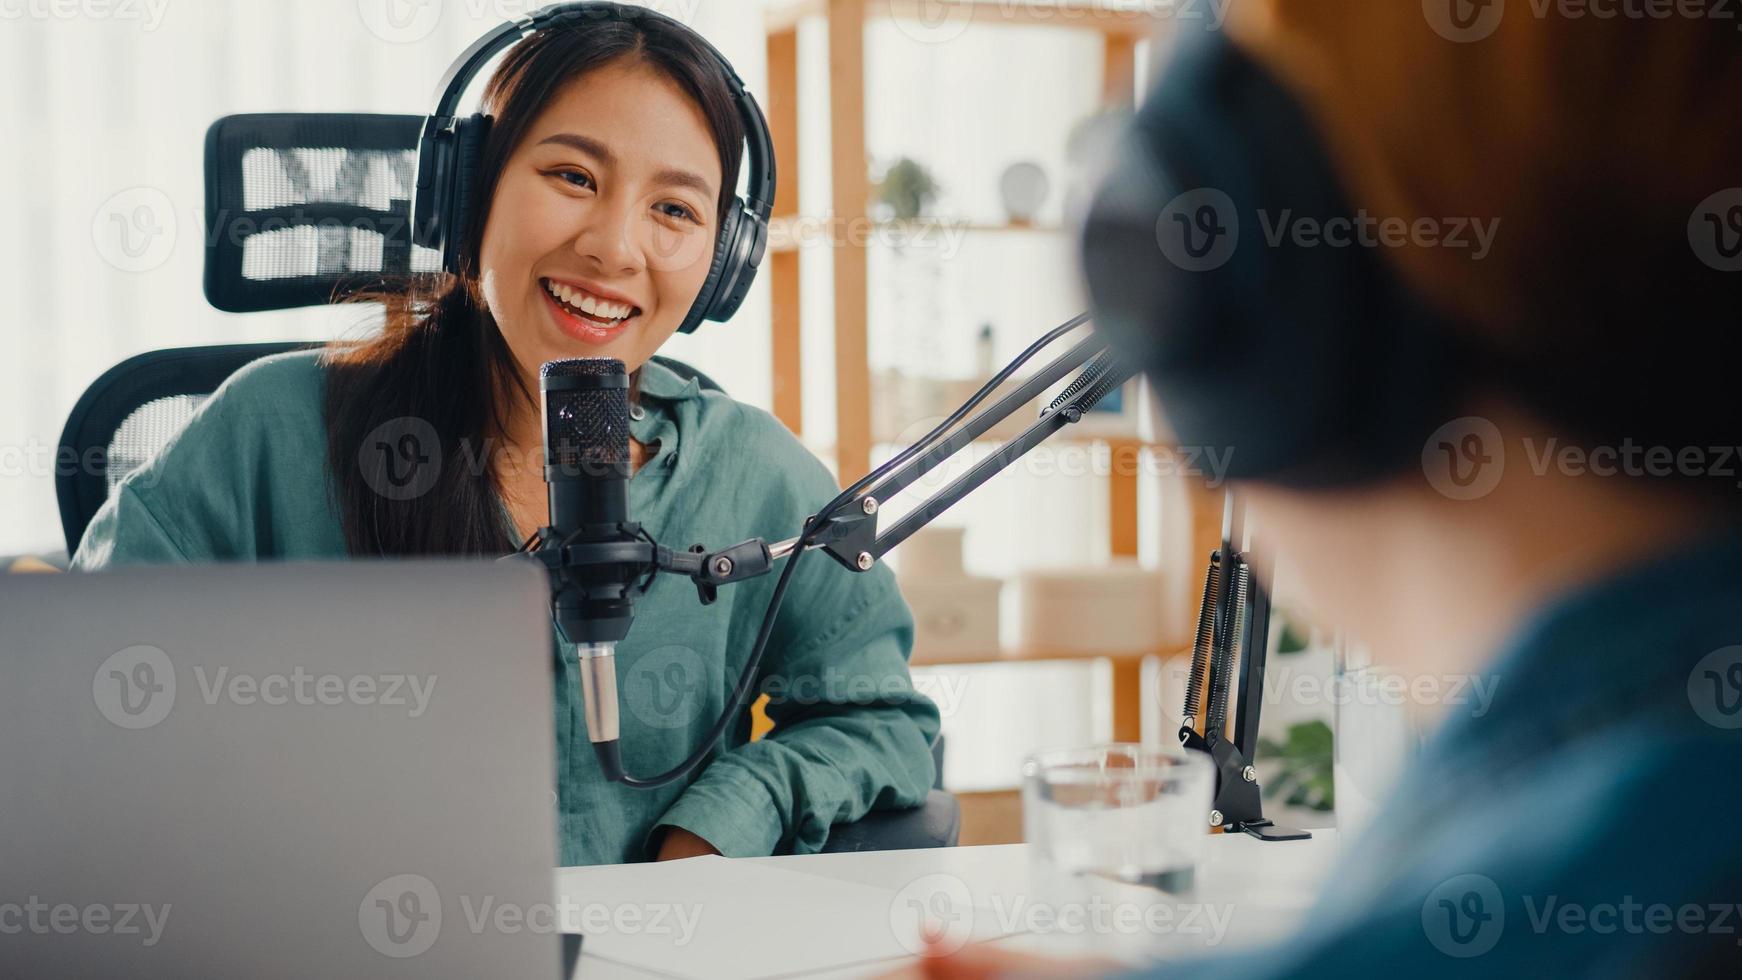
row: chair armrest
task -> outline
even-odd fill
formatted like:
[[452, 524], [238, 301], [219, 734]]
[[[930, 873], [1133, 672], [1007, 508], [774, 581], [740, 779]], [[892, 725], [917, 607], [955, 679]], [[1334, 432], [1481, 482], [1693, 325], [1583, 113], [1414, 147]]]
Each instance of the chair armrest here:
[[960, 828], [960, 813], [958, 801], [952, 794], [934, 788], [920, 808], [873, 811], [854, 823], [834, 825], [822, 853], [949, 847], [957, 845]]

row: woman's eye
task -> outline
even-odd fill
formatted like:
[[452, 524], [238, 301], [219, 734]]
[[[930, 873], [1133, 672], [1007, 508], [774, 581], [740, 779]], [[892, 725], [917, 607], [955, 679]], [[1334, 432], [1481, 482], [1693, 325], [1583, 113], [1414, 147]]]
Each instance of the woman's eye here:
[[666, 202], [655, 206], [661, 213], [672, 218], [700, 224], [700, 220], [690, 208], [682, 204], [673, 202]]
[[587, 188], [593, 188], [592, 178], [588, 174], [578, 171], [561, 171], [554, 174], [560, 179], [576, 187]]

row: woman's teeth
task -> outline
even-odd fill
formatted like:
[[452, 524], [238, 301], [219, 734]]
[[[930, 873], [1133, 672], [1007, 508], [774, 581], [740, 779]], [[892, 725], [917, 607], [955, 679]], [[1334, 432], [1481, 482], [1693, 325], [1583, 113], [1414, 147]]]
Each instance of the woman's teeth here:
[[637, 309], [629, 304], [615, 303], [603, 300], [581, 291], [547, 279], [543, 283], [547, 291], [565, 305], [598, 319], [608, 321], [619, 321], [627, 318]]

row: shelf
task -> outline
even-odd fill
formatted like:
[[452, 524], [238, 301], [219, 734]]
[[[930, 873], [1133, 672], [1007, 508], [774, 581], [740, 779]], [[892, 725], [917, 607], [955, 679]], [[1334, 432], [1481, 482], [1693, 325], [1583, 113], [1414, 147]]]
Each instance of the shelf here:
[[[1161, 18], [1141, 9], [1122, 10], [1108, 9], [1105, 1], [1058, 0], [1036, 4], [1023, 3], [1019, 0], [878, 0], [866, 6], [867, 18], [894, 18], [931, 24], [939, 23], [941, 10], [946, 25], [956, 18], [965, 18], [964, 25], [1001, 25], [1096, 31], [1107, 36], [1140, 40], [1150, 37], [1161, 24]], [[768, 9], [765, 14], [765, 32], [776, 33], [791, 30], [803, 19], [828, 13], [828, 0], [796, 0], [789, 4]]]

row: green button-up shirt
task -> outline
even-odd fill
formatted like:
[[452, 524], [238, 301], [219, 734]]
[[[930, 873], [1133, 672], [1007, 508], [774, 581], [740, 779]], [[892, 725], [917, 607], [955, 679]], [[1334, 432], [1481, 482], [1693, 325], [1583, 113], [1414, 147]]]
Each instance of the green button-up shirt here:
[[[761, 667], [760, 689], [770, 694], [774, 733], [752, 743], [747, 711], [737, 720], [709, 763], [688, 781], [655, 790], [632, 789], [603, 780], [586, 737], [573, 646], [558, 641], [554, 695], [561, 861], [567, 866], [653, 858], [663, 827], [685, 827], [731, 857], [820, 850], [833, 824], [854, 821], [870, 810], [922, 804], [935, 774], [929, 746], [940, 726], [937, 708], [913, 689], [907, 665], [912, 639], [912, 618], [886, 568], [853, 574], [822, 555], [811, 555], [794, 576]], [[91, 523], [72, 562], [80, 570], [113, 564], [346, 559], [339, 514], [333, 501], [323, 418], [324, 371], [315, 351], [264, 357], [231, 377], [160, 454], [121, 483]], [[640, 372], [641, 417], [632, 421], [631, 432], [652, 454], [628, 484], [631, 513], [662, 545], [720, 547], [749, 538], [785, 539], [839, 490], [830, 474], [776, 419], [650, 362]], [[662, 773], [693, 750], [724, 707], [760, 625], [775, 575], [724, 588], [714, 605], [703, 607], [689, 581], [662, 575], [637, 605], [634, 627], [617, 649], [623, 756], [631, 775]]]

